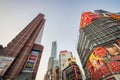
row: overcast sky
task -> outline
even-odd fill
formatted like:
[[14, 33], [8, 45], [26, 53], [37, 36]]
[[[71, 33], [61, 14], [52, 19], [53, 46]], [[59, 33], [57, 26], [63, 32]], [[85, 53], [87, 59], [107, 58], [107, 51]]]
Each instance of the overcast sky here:
[[43, 77], [46, 72], [48, 61], [49, 56], [50, 58], [51, 47], [52, 41], [56, 40], [57, 42], [57, 53], [60, 54], [58, 53], [62, 50], [67, 50], [72, 52], [73, 54], [77, 59], [78, 64], [80, 64], [80, 60], [78, 59], [78, 55], [76, 49], [78, 37], [79, 32], [78, 32], [80, 21], [81, 13], [85, 11], [93, 11], [97, 9], [103, 9], [112, 12], [120, 12], [120, 7], [119, 9], [120, 1], [120, 0], [0, 0], [0, 44], [4, 45], [5, 46], [24, 28], [32, 21], [34, 17], [36, 17], [39, 13], [43, 13], [45, 16], [46, 21], [41, 44], [44, 46], [44, 49], [37, 76], [36, 80], [43, 80]]

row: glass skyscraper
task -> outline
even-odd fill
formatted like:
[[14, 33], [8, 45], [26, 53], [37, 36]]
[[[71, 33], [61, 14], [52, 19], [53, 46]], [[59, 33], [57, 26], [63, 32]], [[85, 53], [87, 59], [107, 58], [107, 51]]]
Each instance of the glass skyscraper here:
[[46, 80], [52, 80], [54, 78], [51, 76], [56, 76], [53, 74], [55, 70], [58, 65], [57, 54], [57, 43], [58, 42], [54, 41], [53, 40], [51, 48], [51, 52], [48, 62], [48, 66], [47, 71], [45, 77]]
[[53, 41], [52, 44], [51, 52], [51, 56], [49, 57], [55, 57], [56, 59], [57, 55], [57, 45], [56, 41]]
[[[112, 13], [110, 13], [109, 12], [109, 16], [103, 16], [102, 13], [108, 13], [108, 12], [102, 10], [98, 11], [96, 10], [97, 13], [100, 17], [91, 21], [88, 25], [87, 23], [82, 29], [81, 27], [79, 37], [77, 49], [79, 56], [81, 60], [81, 62], [85, 72], [86, 78], [92, 80], [119, 80], [120, 78], [120, 61], [119, 63], [120, 57], [120, 26], [120, 22], [118, 18], [120, 17], [119, 15], [115, 15], [115, 18], [114, 18], [110, 16]], [[89, 18], [93, 18], [95, 17], [87, 14], [84, 14], [87, 15], [83, 17], [85, 17], [85, 19]], [[85, 23], [84, 20], [83, 23]]]

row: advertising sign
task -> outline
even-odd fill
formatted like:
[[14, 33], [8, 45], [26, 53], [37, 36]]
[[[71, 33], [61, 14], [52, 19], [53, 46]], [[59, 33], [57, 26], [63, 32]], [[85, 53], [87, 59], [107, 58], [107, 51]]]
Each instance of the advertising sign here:
[[119, 73], [120, 71], [120, 62], [114, 61], [112, 61], [107, 64], [109, 68], [112, 73]]
[[86, 67], [87, 69], [90, 74], [93, 75], [94, 71], [94, 69], [90, 62], [88, 61], [87, 60]]
[[33, 72], [34, 64], [36, 63], [28, 61], [25, 65], [23, 71], [24, 72]]
[[120, 15], [112, 14], [110, 14], [110, 18], [111, 17], [115, 19], [120, 20]]
[[91, 54], [89, 58], [89, 60], [91, 64], [94, 68], [94, 69], [97, 68], [97, 69], [100, 68], [103, 64], [103, 63], [102, 59], [96, 56], [92, 53]]
[[31, 70], [34, 66], [34, 62], [30, 62], [28, 61], [25, 66], [25, 68], [30, 68]]
[[102, 47], [100, 46], [96, 48], [95, 47], [94, 51], [93, 51], [96, 56], [101, 57], [105, 56], [106, 54], [106, 50]]
[[4, 75], [4, 74], [7, 70], [13, 61], [14, 59], [15, 58], [11, 57], [0, 56], [0, 76]]
[[32, 50], [25, 65], [23, 70], [21, 71], [24, 72], [33, 72], [37, 59], [38, 55], [39, 52], [35, 50]]
[[110, 54], [114, 56], [115, 55], [116, 55], [120, 54], [120, 49], [117, 44], [113, 44], [105, 46], [105, 48], [109, 53]]
[[37, 57], [36, 55], [32, 55], [32, 54], [29, 56], [29, 60], [34, 61], [36, 61]]
[[34, 55], [38, 56], [39, 51], [35, 50], [32, 50], [30, 54], [34, 54]]

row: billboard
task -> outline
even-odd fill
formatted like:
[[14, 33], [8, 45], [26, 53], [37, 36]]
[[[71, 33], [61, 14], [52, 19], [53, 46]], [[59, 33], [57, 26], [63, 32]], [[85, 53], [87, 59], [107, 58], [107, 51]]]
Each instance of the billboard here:
[[82, 28], [93, 20], [94, 20], [100, 17], [100, 16], [91, 12], [83, 12], [81, 16], [80, 25], [80, 30]]
[[35, 62], [26, 61], [28, 62], [26, 63], [23, 70], [21, 71], [24, 72], [33, 72], [33, 67], [34, 69]]
[[22, 71], [23, 72], [31, 72], [29, 73], [33, 72], [37, 59], [39, 51], [36, 50], [32, 50], [25, 65], [24, 66], [24, 67]]
[[113, 43], [111, 44], [104, 45], [104, 47], [100, 46], [99, 46], [95, 48], [94, 49], [89, 58], [86, 64], [86, 67], [88, 71], [91, 76], [92, 80], [96, 79], [100, 79], [104, 77], [105, 76], [110, 75], [111, 73], [113, 74], [120, 73], [120, 61], [119, 63], [120, 59], [120, 47], [118, 45], [120, 44]]
[[28, 60], [32, 61], [36, 61], [37, 57], [37, 55], [31, 55], [33, 54], [30, 55]]
[[103, 64], [103, 62], [101, 58], [95, 55], [93, 54], [95, 53], [91, 53], [90, 58], [89, 56], [89, 60], [91, 64], [94, 68], [95, 69], [101, 67]]
[[13, 61], [14, 59], [15, 58], [11, 57], [0, 56], [0, 76], [3, 76], [4, 74], [7, 70]]
[[105, 48], [109, 55], [111, 59], [109, 60], [114, 61], [119, 61], [120, 59], [120, 48], [117, 44], [113, 43], [115, 44], [106, 45]]
[[105, 48], [108, 52], [110, 55], [114, 56], [120, 54], [120, 47], [116, 44], [113, 44], [105, 46]]
[[119, 63], [120, 59], [120, 47], [115, 43], [107, 45], [106, 44], [105, 48], [108, 53], [109, 54], [111, 58], [109, 62], [107, 64], [108, 68], [110, 69], [111, 73], [119, 73], [120, 71], [120, 61]]
[[97, 80], [101, 78], [110, 74], [110, 73], [107, 67], [102, 59], [103, 58], [101, 58], [97, 56], [93, 53], [91, 53], [91, 54], [88, 61], [87, 60], [86, 67], [88, 71], [91, 76], [91, 79], [93, 80]]
[[101, 46], [97, 47], [96, 47], [93, 52], [96, 56], [101, 57], [105, 56], [106, 54], [106, 50]]

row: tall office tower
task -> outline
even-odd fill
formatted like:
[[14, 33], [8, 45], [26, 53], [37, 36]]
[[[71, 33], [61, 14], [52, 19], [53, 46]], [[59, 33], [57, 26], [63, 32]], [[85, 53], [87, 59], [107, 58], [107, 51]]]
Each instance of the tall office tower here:
[[[19, 80], [18, 77], [20, 78], [22, 77], [22, 80], [35, 80], [36, 75], [38, 68], [42, 53], [43, 49], [43, 47], [44, 46], [40, 45], [40, 42], [42, 37], [42, 33], [44, 28], [44, 25], [45, 21], [44, 16], [43, 14], [39, 14], [34, 20], [33, 18], [33, 21], [29, 24], [8, 44], [7, 47], [5, 47], [0, 55], [0, 78], [4, 80], [15, 80], [15, 79]], [[26, 75], [27, 76], [20, 76], [22, 75]], [[30, 76], [31, 76], [31, 78], [27, 78]]]
[[68, 59], [72, 57], [72, 52], [65, 50], [61, 51], [60, 50], [59, 59], [59, 73], [60, 71], [59, 77], [60, 75], [59, 79], [62, 80], [62, 71], [68, 66], [67, 62], [68, 64]]
[[46, 80], [53, 80], [53, 76], [52, 78], [54, 70], [56, 67], [57, 65], [58, 67], [58, 62], [57, 58], [56, 54], [57, 56], [57, 45], [56, 41], [53, 41], [52, 43], [51, 52], [51, 56], [49, 58], [48, 64], [48, 68], [45, 76], [46, 78]]
[[51, 55], [48, 62], [48, 70], [49, 70], [53, 69], [54, 61], [55, 58], [56, 60], [57, 50], [57, 45], [56, 41], [53, 41], [52, 44], [51, 51]]
[[51, 57], [57, 58], [57, 45], [56, 41], [53, 41], [52, 44], [51, 53]]
[[[102, 17], [100, 16], [99, 18], [93, 19], [92, 18], [96, 18], [92, 16], [89, 16], [89, 12], [88, 14], [84, 13], [84, 14], [88, 16], [81, 16], [84, 18], [86, 17], [86, 19], [88, 18], [90, 19], [91, 17], [91, 20], [89, 23], [84, 26], [81, 26], [79, 38], [78, 43], [77, 50], [83, 66], [86, 76], [87, 79], [96, 80], [119, 80], [120, 78], [120, 44], [120, 23], [119, 18], [120, 16], [117, 15], [116, 17], [111, 16], [107, 17]], [[81, 22], [85, 23], [84, 21], [88, 21], [86, 20], [85, 20]]]

